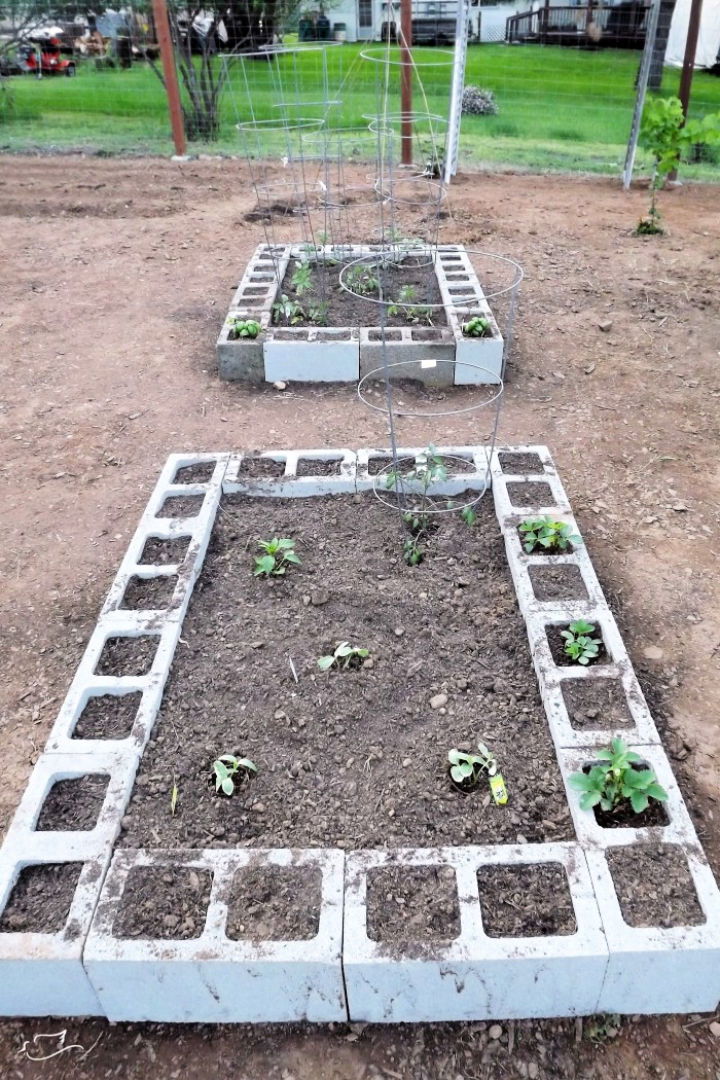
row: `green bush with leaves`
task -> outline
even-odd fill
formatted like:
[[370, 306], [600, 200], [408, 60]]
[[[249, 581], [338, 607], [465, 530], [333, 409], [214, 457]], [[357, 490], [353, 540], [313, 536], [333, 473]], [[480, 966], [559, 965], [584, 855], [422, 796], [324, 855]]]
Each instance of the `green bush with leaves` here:
[[649, 805], [651, 799], [662, 803], [668, 799], [667, 791], [658, 783], [653, 770], [647, 767], [638, 769], [633, 766], [642, 764], [642, 757], [630, 750], [621, 738], [614, 738], [609, 749], [602, 749], [596, 752], [596, 763], [586, 772], [577, 772], [570, 775], [568, 782], [571, 788], [579, 792], [581, 809], [590, 810], [598, 806], [606, 812], [612, 812], [628, 800], [634, 813], [642, 813]]
[[491, 332], [489, 319], [483, 317], [477, 316], [470, 319], [465, 323], [462, 324], [462, 332], [464, 336], [473, 337], [483, 337], [490, 336]]
[[347, 641], [342, 641], [337, 646], [333, 653], [318, 658], [317, 665], [324, 672], [334, 667], [344, 669], [360, 667], [365, 659], [369, 656], [369, 649], [352, 647]]
[[253, 339], [257, 338], [261, 331], [261, 326], [258, 321], [251, 319], [245, 319], [238, 317], [231, 319], [229, 337], [234, 340], [237, 339]]
[[656, 204], [657, 192], [664, 184], [668, 176], [677, 169], [681, 161], [695, 146], [709, 146], [720, 143], [720, 113], [708, 114], [700, 120], [689, 118], [685, 121], [680, 100], [676, 97], [655, 97], [648, 100], [644, 110], [641, 129], [641, 141], [653, 154], [653, 173], [650, 186], [651, 198], [648, 215], [640, 220], [635, 230], [638, 235], [660, 234], [664, 231], [660, 223], [661, 216]]
[[531, 554], [537, 547], [549, 552], [565, 552], [571, 545], [576, 546], [582, 543], [581, 537], [573, 532], [572, 527], [565, 522], [555, 521], [549, 517], [542, 517], [524, 520], [519, 526], [523, 547], [526, 553]]
[[599, 649], [602, 643], [601, 639], [590, 637], [596, 629], [595, 625], [585, 620], [579, 619], [570, 623], [568, 629], [560, 632], [565, 642], [563, 651], [571, 660], [585, 666], [598, 657]]
[[274, 576], [281, 576], [285, 574], [288, 566], [292, 564], [300, 565], [301, 561], [294, 550], [295, 540], [288, 538], [274, 538], [269, 541], [257, 540], [257, 545], [263, 550], [264, 555], [254, 557], [254, 575], [267, 577]]
[[216, 793], [221, 791], [228, 797], [233, 795], [237, 786], [235, 778], [239, 774], [241, 779], [258, 773], [258, 767], [248, 758], [238, 758], [233, 755], [225, 754], [214, 761], [212, 768]]

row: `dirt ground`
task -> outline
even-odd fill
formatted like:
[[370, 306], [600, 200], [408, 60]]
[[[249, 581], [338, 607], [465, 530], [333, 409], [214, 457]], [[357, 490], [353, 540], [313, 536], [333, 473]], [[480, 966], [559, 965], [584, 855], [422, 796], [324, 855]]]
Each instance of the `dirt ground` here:
[[[213, 342], [239, 273], [263, 230], [243, 217], [255, 205], [242, 164], [228, 161], [172, 162], [65, 158], [0, 158], [0, 334], [3, 542], [1, 554], [0, 634], [3, 663], [0, 709], [3, 772], [0, 824], [8, 821], [59, 706], [110, 581], [165, 456], [171, 451], [384, 444], [383, 422], [360, 406], [352, 388], [253, 390], [220, 383], [214, 371]], [[652, 239], [633, 238], [631, 229], [646, 204], [645, 190], [624, 194], [614, 181], [468, 174], [451, 185], [443, 237], [516, 257], [527, 269], [501, 425], [502, 442], [547, 442], [555, 455], [593, 559], [613, 605], [716, 872], [720, 867], [717, 757], [720, 750], [720, 578], [718, 571], [720, 378], [720, 194], [717, 188], [685, 186], [662, 196], [669, 235]], [[66, 1042], [81, 1045], [38, 1065], [27, 1060], [61, 1049], [57, 1039], [28, 1040], [66, 1027], [56, 1021], [12, 1021], [0, 1025], [0, 1073], [4, 1078], [205, 1077], [227, 1062], [238, 1080], [326, 1080], [498, 1078], [715, 1080], [720, 1077], [720, 1041], [709, 1028], [713, 1017], [625, 1018], [619, 1026], [592, 1021], [503, 1024], [486, 1024], [318, 1029], [176, 1028], [69, 1021]], [[436, 443], [477, 441], [488, 434], [467, 416], [430, 433]], [[427, 429], [407, 423], [401, 434], [407, 443], [428, 441]]]

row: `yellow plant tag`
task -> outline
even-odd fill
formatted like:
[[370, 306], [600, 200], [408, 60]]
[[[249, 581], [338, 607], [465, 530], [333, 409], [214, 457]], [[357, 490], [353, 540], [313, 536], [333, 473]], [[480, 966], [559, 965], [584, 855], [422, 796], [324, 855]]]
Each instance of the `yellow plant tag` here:
[[498, 773], [489, 777], [489, 783], [492, 795], [494, 800], [497, 805], [505, 805], [508, 801], [508, 794], [502, 774]]

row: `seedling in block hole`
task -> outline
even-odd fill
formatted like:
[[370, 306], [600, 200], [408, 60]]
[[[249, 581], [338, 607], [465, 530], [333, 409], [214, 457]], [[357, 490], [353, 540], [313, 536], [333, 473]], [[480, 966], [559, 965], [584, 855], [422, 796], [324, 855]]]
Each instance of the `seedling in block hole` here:
[[339, 643], [332, 654], [322, 656], [317, 661], [318, 667], [324, 672], [334, 667], [344, 669], [360, 667], [365, 659], [369, 656], [369, 650], [364, 648], [357, 648], [350, 645], [346, 640]]
[[583, 620], [576, 620], [569, 624], [569, 629], [561, 631], [561, 636], [565, 639], [564, 652], [571, 660], [585, 666], [598, 657], [601, 639], [589, 636], [596, 630], [595, 625]]
[[597, 763], [586, 772], [571, 773], [568, 782], [572, 788], [580, 792], [580, 807], [584, 810], [590, 810], [597, 806], [607, 812], [613, 812], [628, 800], [634, 812], [639, 814], [648, 808], [651, 798], [661, 803], [668, 799], [667, 791], [658, 783], [653, 770], [649, 768], [635, 769], [635, 765], [642, 763], [642, 758], [636, 753], [629, 750], [622, 739], [614, 738], [609, 749], [602, 749], [596, 752]]
[[258, 773], [258, 767], [248, 758], [238, 758], [233, 755], [226, 754], [221, 756], [213, 762], [212, 766], [216, 793], [221, 791], [228, 797], [232, 796], [236, 789], [236, 783], [235, 777], [239, 775], [241, 779]]
[[284, 575], [288, 565], [294, 564], [298, 565], [302, 562], [294, 550], [295, 540], [287, 538], [274, 538], [270, 541], [257, 541], [258, 546], [266, 553], [261, 556], [256, 556], [254, 560], [255, 564], [254, 575], [267, 577]]
[[580, 536], [574, 533], [571, 526], [564, 522], [554, 521], [549, 517], [528, 519], [519, 525], [519, 530], [522, 535], [523, 549], [529, 554], [541, 547], [545, 552], [563, 552], [569, 549], [570, 545], [576, 546], [582, 543]]
[[483, 337], [490, 336], [490, 321], [486, 318], [477, 316], [472, 318], [462, 325], [462, 332], [464, 336], [473, 337]]
[[231, 320], [229, 337], [234, 340], [239, 339], [253, 339], [257, 338], [261, 331], [261, 326], [258, 321], [251, 319], [244, 319], [236, 317]]

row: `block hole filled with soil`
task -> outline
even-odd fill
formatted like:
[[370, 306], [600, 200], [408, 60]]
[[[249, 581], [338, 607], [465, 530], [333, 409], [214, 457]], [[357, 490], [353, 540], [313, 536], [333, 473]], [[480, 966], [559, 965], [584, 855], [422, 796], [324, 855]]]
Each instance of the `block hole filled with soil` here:
[[249, 455], [242, 458], [238, 471], [238, 475], [244, 478], [278, 478], [284, 476], [286, 464], [284, 460], [279, 461], [269, 458]]
[[158, 565], [179, 564], [183, 562], [186, 557], [190, 542], [190, 537], [177, 537], [171, 538], [149, 537], [146, 541], [139, 560], [140, 564]]
[[564, 867], [557, 863], [538, 864], [488, 865], [480, 868], [477, 873], [483, 927], [488, 937], [531, 937], [576, 934], [577, 928], [568, 880]]
[[516, 453], [500, 452], [498, 456], [499, 461], [502, 472], [517, 475], [542, 474], [545, 470], [539, 455], [535, 453]]
[[89, 697], [73, 729], [72, 738], [81, 739], [123, 739], [130, 736], [143, 693], [136, 691], [125, 694], [100, 694]]
[[619, 678], [590, 677], [586, 678], [567, 678], [562, 680], [561, 687], [564, 702], [572, 727], [579, 730], [607, 729], [633, 725], [633, 720], [622, 683]]
[[422, 954], [423, 948], [446, 944], [457, 938], [461, 931], [456, 872], [449, 866], [417, 866], [395, 865], [371, 870], [367, 874], [367, 934], [371, 940], [390, 945], [400, 945], [404, 954]]
[[297, 475], [300, 477], [320, 475], [323, 476], [336, 476], [341, 474], [342, 459], [330, 460], [318, 460], [307, 458], [299, 458], [297, 465]]
[[0, 933], [37, 933], [52, 934], [59, 933], [66, 925], [83, 864], [78, 862], [34, 864], [22, 869], [0, 916]]
[[631, 927], [663, 927], [694, 926], [706, 922], [684, 852], [677, 844], [644, 844], [613, 847], [606, 852], [608, 863], [624, 921]]
[[184, 483], [188, 484], [197, 483], [208, 483], [212, 478], [216, 463], [215, 461], [207, 461], [179, 467], [177, 470], [173, 479], [173, 483]]
[[134, 576], [129, 579], [120, 605], [121, 609], [138, 610], [164, 610], [170, 606], [175, 588], [178, 580], [177, 576], [157, 575], [149, 578]]
[[128, 938], [187, 940], [200, 937], [204, 929], [212, 885], [212, 872], [185, 866], [171, 866], [153, 865], [132, 868], [127, 878], [118, 913], [115, 919], [112, 932], [115, 937]]
[[578, 600], [585, 601], [589, 599], [586, 587], [579, 568], [573, 565], [554, 565], [550, 566], [530, 566], [528, 570], [531, 582], [536, 599], [543, 602], [559, 600], [568, 601]]
[[578, 660], [573, 659], [565, 650], [567, 639], [562, 636], [564, 631], [569, 631], [571, 622], [546, 626], [546, 634], [553, 661], [556, 665], [564, 667], [571, 667], [588, 668], [596, 665], [612, 663], [612, 659], [605, 645], [600, 624], [585, 620], [595, 628], [584, 636], [599, 641], [597, 655], [589, 659], [587, 664], [580, 664]]
[[528, 481], [526, 482], [507, 482], [506, 488], [511, 505], [518, 508], [536, 508], [551, 507], [555, 505], [555, 499], [549, 484], [539, 481]]
[[158, 511], [156, 516], [160, 518], [189, 518], [196, 517], [200, 512], [204, 498], [204, 495], [172, 495], [167, 497]]
[[[611, 810], [607, 811], [602, 809], [600, 805], [593, 807], [594, 818], [599, 826], [606, 829], [627, 828], [635, 829], [657, 827], [666, 827], [669, 823], [669, 818], [664, 803], [655, 799], [651, 799], [647, 808], [638, 813], [633, 810], [629, 799], [624, 799]], [[631, 766], [636, 772], [652, 767], [642, 763], [638, 763]], [[585, 765], [582, 771], [587, 774], [595, 764], [600, 764], [600, 762], [593, 762]]]
[[108, 774], [90, 774], [83, 776], [56, 780], [50, 789], [44, 801], [35, 827], [37, 831], [87, 831], [95, 828], [106, 795], [109, 779]]
[[227, 937], [234, 940], [247, 939], [254, 941], [285, 941], [308, 940], [317, 936], [319, 930], [322, 888], [322, 874], [319, 867], [284, 867], [272, 866], [243, 867], [235, 873], [228, 899]]
[[150, 671], [160, 638], [155, 635], [141, 635], [139, 636], [124, 636], [110, 637], [106, 640], [96, 666], [96, 674], [103, 676], [114, 676], [137, 677], [145, 675]]

